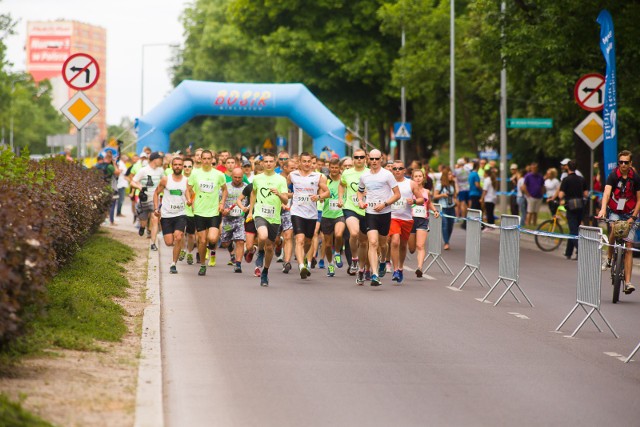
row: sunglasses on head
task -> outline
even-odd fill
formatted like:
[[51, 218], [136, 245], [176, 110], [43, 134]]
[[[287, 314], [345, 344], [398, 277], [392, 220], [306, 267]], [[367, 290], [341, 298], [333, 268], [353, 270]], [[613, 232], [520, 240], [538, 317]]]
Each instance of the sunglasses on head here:
[[622, 165], [627, 165], [631, 163], [631, 161], [627, 161], [619, 160], [618, 163]]
[[357, 159], [365, 159], [366, 156], [355, 156], [352, 158]]

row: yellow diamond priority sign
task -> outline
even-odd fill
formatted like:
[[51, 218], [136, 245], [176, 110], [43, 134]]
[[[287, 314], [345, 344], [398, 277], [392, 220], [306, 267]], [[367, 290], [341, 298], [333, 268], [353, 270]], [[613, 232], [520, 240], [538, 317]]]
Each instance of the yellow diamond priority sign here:
[[60, 110], [71, 123], [76, 126], [76, 128], [81, 129], [94, 117], [98, 114], [99, 110], [96, 105], [92, 103], [86, 95], [82, 91], [78, 91]]
[[573, 131], [593, 150], [603, 141], [603, 122], [599, 115], [592, 111]]

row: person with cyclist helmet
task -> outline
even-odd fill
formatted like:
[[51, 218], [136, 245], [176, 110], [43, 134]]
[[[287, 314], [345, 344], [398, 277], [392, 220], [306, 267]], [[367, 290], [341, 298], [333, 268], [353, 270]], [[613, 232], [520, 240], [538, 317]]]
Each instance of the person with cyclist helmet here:
[[[609, 220], [625, 220], [631, 225], [636, 221], [640, 210], [640, 176], [632, 167], [632, 152], [623, 149], [618, 155], [618, 166], [608, 176], [603, 194], [602, 205], [598, 217], [603, 218], [608, 213]], [[633, 264], [631, 251], [626, 250], [624, 264], [625, 272], [625, 279], [624, 290], [625, 294], [630, 294], [636, 289], [630, 282]], [[602, 270], [610, 269], [613, 252], [613, 247], [609, 245], [607, 259], [602, 266]], [[631, 249], [636, 228], [631, 226], [631, 230], [626, 240], [625, 246]], [[614, 236], [614, 226], [608, 239], [613, 242]]]

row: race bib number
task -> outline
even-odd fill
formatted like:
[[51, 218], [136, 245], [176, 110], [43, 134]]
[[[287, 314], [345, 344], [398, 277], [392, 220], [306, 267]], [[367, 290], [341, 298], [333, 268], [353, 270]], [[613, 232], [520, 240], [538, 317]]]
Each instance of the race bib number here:
[[338, 206], [338, 200], [330, 200], [329, 203], [329, 210], [332, 211], [338, 211], [342, 209]]
[[210, 193], [214, 192], [216, 187], [214, 182], [208, 181], [203, 181], [199, 183], [199, 187], [201, 192]]
[[[353, 195], [352, 197], [352, 201], [354, 205], [358, 206], [359, 203], [357, 195]], [[364, 198], [363, 199], [364, 201]]]
[[293, 199], [296, 204], [309, 204], [313, 203], [313, 202], [310, 195], [294, 195], [294, 197]]
[[264, 218], [270, 219], [275, 218], [275, 214], [276, 208], [272, 206], [270, 206], [262, 205], [260, 209], [260, 215], [258, 216], [262, 216]]
[[415, 205], [412, 208], [412, 216], [415, 217], [422, 218], [426, 218], [427, 214], [427, 210], [425, 206]]
[[168, 214], [177, 214], [182, 212], [185, 208], [185, 204], [186, 203], [183, 202], [179, 203], [171, 203], [167, 205], [168, 206], [163, 205], [167, 211]]
[[406, 206], [406, 202], [403, 198], [400, 199], [392, 204], [391, 207], [392, 210], [396, 211], [404, 209]]
[[369, 207], [373, 208], [374, 207], [380, 204], [381, 204], [385, 203], [381, 200], [372, 200], [369, 202], [367, 202]]
[[229, 215], [235, 217], [242, 216], [243, 212], [238, 206], [234, 206], [234, 208], [230, 210]]

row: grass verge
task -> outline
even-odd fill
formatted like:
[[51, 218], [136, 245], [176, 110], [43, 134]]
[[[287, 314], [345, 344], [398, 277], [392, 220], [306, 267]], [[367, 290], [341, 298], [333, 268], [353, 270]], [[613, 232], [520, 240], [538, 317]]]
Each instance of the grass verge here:
[[59, 271], [55, 278], [47, 285], [48, 299], [45, 312], [29, 325], [29, 332], [0, 356], [0, 364], [11, 363], [24, 356], [39, 354], [45, 349], [54, 347], [77, 350], [101, 350], [95, 341], [119, 341], [127, 331], [123, 318], [124, 309], [113, 300], [117, 297], [125, 297], [129, 285], [123, 265], [135, 256], [131, 248], [106, 236], [106, 232], [100, 232], [91, 237], [70, 263]]
[[12, 402], [4, 395], [0, 394], [0, 422], [2, 425], [16, 427], [51, 427], [53, 425], [31, 414], [23, 409], [19, 403]]

